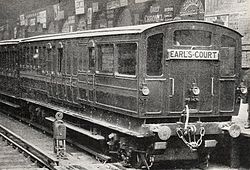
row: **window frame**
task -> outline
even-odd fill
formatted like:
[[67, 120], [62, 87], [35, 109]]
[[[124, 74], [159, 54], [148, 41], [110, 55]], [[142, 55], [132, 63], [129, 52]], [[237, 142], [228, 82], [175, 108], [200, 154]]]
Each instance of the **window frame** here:
[[[233, 69], [233, 74], [230, 73], [229, 75], [223, 73], [223, 70], [220, 65], [220, 75], [222, 77], [235, 77], [236, 73], [237, 63], [237, 50], [238, 46], [237, 43], [237, 39], [234, 37], [229, 35], [229, 34], [224, 33], [222, 34], [221, 34], [219, 38], [220, 46], [220, 50], [222, 50], [224, 48], [229, 48], [233, 46], [223, 46], [222, 41], [222, 37], [224, 36], [229, 38], [233, 40], [235, 44], [234, 45], [234, 57], [233, 62], [234, 60]], [[220, 59], [219, 57], [220, 63], [221, 65], [222, 60], [221, 57], [221, 53], [220, 55]]]
[[[115, 53], [116, 44], [112, 43], [99, 43], [101, 44], [97, 44], [96, 47], [95, 59], [96, 71], [94, 71], [98, 74], [110, 75], [114, 75], [115, 71], [115, 65], [116, 51]], [[112, 65], [112, 70], [111, 72], [107, 72], [100, 70], [100, 52], [101, 48], [99, 47], [103, 46], [107, 46], [105, 45], [110, 46], [112, 45], [113, 49]]]
[[51, 42], [48, 42], [46, 48], [46, 67], [47, 69], [46, 70], [48, 74], [51, 74], [53, 70], [52, 65], [53, 57], [52, 59], [53, 55], [53, 50], [52, 52], [53, 48]]
[[64, 46], [63, 42], [59, 42], [57, 48], [57, 63], [58, 61], [57, 67], [58, 65], [57, 72], [58, 74], [62, 74], [63, 72], [63, 61], [65, 57], [64, 52]]
[[[164, 44], [166, 44], [165, 41], [165, 33], [163, 32], [157, 32], [155, 33], [155, 32], [153, 33], [148, 35], [146, 39], [146, 43], [145, 50], [146, 55], [144, 56], [146, 56], [145, 63], [145, 72], [147, 77], [163, 77], [164, 75], [164, 71], [165, 65], [164, 63], [165, 59], [164, 55], [165, 57], [164, 52], [165, 54], [164, 50], [166, 45]], [[157, 35], [161, 34], [162, 34], [162, 57], [161, 61], [162, 69], [161, 75], [148, 75], [147, 67], [148, 49], [148, 39], [153, 36]]]
[[[213, 32], [209, 30], [193, 29], [188, 28], [184, 28], [182, 29], [175, 29], [172, 34], [172, 45], [175, 47], [212, 47], [213, 43]], [[199, 45], [177, 45], [175, 42], [175, 32], [178, 31], [183, 31], [185, 30], [198, 31], [209, 32], [211, 36], [210, 43], [210, 45], [209, 46]]]
[[[73, 75], [72, 74], [72, 60], [71, 55], [72, 46], [71, 42], [72, 43], [71, 40], [68, 41], [65, 43], [66, 45], [65, 51], [66, 49], [65, 55], [66, 53], [65, 58], [65, 74], [69, 76]], [[70, 63], [68, 62], [69, 60], [70, 62]], [[70, 48], [71, 50], [69, 50]]]
[[[87, 43], [78, 42], [77, 45], [77, 52], [79, 64], [78, 67], [78, 72], [87, 72], [89, 70], [88, 67], [88, 48], [89, 50], [88, 45]], [[87, 65], [84, 65], [85, 64]]]
[[[139, 63], [138, 63], [139, 47], [139, 43], [136, 41], [122, 41], [124, 42], [119, 42], [115, 43], [115, 49], [114, 54], [115, 52], [114, 68], [114, 75], [117, 77], [134, 78], [136, 78], [138, 74], [138, 67]], [[135, 75], [123, 74], [118, 72], [119, 68], [119, 64], [118, 63], [119, 60], [118, 47], [119, 49], [118, 45], [121, 44], [136, 44], [135, 62]]]
[[[91, 46], [86, 48], [88, 48], [87, 52], [88, 50], [88, 57], [87, 55], [88, 59], [88, 72], [96, 72], [96, 47], [93, 47]], [[90, 67], [90, 50], [91, 50], [91, 54], [93, 58], [91, 58], [92, 61], [93, 59], [93, 66]]]

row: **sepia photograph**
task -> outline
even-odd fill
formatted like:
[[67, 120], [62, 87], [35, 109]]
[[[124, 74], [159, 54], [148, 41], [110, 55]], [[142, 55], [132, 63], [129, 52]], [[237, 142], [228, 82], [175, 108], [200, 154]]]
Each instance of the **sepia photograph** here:
[[250, 0], [0, 0], [0, 170], [246, 170], [250, 169]]

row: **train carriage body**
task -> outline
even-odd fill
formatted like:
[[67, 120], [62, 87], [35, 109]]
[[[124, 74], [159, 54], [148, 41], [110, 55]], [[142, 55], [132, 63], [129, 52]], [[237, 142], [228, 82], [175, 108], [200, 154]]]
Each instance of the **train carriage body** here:
[[[241, 35], [233, 30], [216, 24], [199, 21], [175, 21], [171, 22], [112, 28], [60, 34], [39, 36], [27, 38], [21, 41], [19, 51], [20, 81], [21, 99], [29, 103], [29, 111], [34, 113], [42, 107], [64, 112], [68, 121], [92, 131], [97, 128], [98, 134], [102, 135], [108, 146], [110, 152], [116, 152], [120, 157], [134, 160], [133, 153], [140, 154], [142, 159], [146, 159], [144, 154], [150, 155], [148, 151], [160, 161], [187, 158], [192, 153], [183, 154], [187, 148], [193, 151], [201, 146], [214, 147], [217, 142], [215, 136], [221, 134], [223, 130], [227, 129], [232, 137], [236, 137], [240, 134], [239, 126], [232, 126], [231, 117], [238, 114], [240, 102], [239, 97], [241, 59]], [[144, 160], [135, 164], [145, 164]], [[177, 156], [175, 150], [181, 151]], [[45, 114], [43, 114], [42, 122], [45, 118]]]
[[0, 42], [0, 95], [0, 101], [15, 108], [19, 108], [17, 99], [20, 95], [19, 82], [19, 67], [18, 60], [19, 62], [18, 55], [19, 43], [22, 39], [16, 39], [14, 40], [5, 40]]

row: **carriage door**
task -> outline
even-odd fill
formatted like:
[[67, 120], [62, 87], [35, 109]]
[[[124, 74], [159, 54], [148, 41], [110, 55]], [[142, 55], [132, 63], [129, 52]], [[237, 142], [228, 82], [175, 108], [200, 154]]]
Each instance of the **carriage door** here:
[[67, 53], [66, 60], [66, 74], [65, 78], [66, 86], [66, 99], [68, 102], [72, 102], [73, 101], [73, 97], [71, 83], [72, 85], [72, 53], [73, 51], [72, 42], [68, 41], [70, 42], [67, 42], [67, 46], [66, 49]]
[[92, 102], [94, 102], [95, 98], [95, 68], [95, 47], [96, 45], [94, 41], [92, 40], [90, 40], [88, 44], [88, 64], [89, 70], [87, 74], [87, 78], [88, 92], [88, 100]]
[[57, 84], [58, 80], [57, 69], [57, 53], [56, 49], [57, 51], [56, 47], [53, 47], [52, 50], [51, 54], [52, 58], [52, 64], [51, 79], [52, 95], [53, 98], [57, 98]]
[[77, 90], [78, 86], [78, 67], [79, 69], [78, 64], [79, 52], [78, 47], [79, 49], [78, 42], [74, 42], [73, 45], [73, 50], [74, 48], [72, 55], [73, 53], [72, 59], [72, 63], [73, 69], [72, 67], [72, 72], [71, 87], [73, 96], [71, 97], [73, 97], [73, 101], [74, 103], [78, 103], [78, 88]]
[[52, 89], [53, 83], [52, 66], [52, 56], [53, 58], [52, 49], [53, 51], [52, 46], [52, 44], [50, 43], [48, 43], [47, 46], [46, 60], [47, 66], [47, 74], [48, 72], [47, 76], [48, 74], [47, 79], [47, 84], [48, 96], [49, 98], [53, 97], [53, 93]]
[[235, 64], [236, 58], [236, 43], [235, 39], [225, 35], [224, 34], [221, 38], [221, 42], [220, 61], [220, 76], [221, 74], [219, 89], [220, 93], [219, 100], [219, 108], [221, 113], [230, 113], [234, 112], [234, 107], [235, 101], [234, 103], [235, 93], [235, 89], [236, 77], [235, 70], [236, 62]]
[[58, 70], [57, 76], [58, 74], [57, 83], [57, 95], [60, 100], [64, 100], [65, 98], [65, 87], [64, 83], [65, 77], [65, 68], [64, 64], [65, 66], [64, 50], [64, 46], [62, 42], [59, 42], [58, 45], [57, 50], [57, 54], [58, 58], [57, 56], [58, 69], [57, 72]]
[[212, 33], [207, 31], [197, 30], [187, 30], [177, 30], [173, 32], [174, 40], [174, 45], [167, 48], [168, 54], [166, 60], [168, 65], [169, 79], [170, 84], [169, 89], [169, 110], [170, 114], [181, 114], [186, 104], [189, 105], [190, 113], [211, 114], [213, 110], [213, 102], [215, 95], [214, 91], [215, 87], [215, 81], [217, 78], [215, 72], [215, 67], [218, 62], [219, 50], [213, 50], [211, 46], [211, 39]]

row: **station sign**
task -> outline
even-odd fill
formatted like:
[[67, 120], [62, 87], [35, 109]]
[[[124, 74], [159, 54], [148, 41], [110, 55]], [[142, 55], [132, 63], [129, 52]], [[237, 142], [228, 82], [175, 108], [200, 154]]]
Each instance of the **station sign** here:
[[168, 49], [168, 58], [169, 60], [178, 59], [196, 60], [218, 60], [219, 58], [219, 51], [217, 50], [195, 50], [177, 49]]

